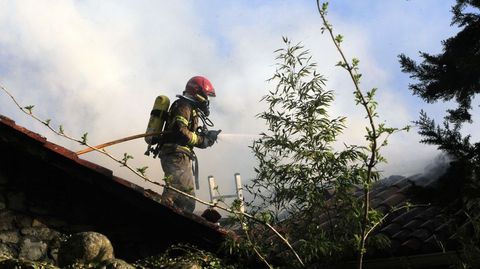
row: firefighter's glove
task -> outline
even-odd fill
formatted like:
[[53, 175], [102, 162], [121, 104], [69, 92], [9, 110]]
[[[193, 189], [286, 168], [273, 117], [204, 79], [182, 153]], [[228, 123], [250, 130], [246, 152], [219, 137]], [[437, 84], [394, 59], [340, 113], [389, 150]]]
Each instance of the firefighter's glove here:
[[205, 148], [211, 146], [217, 141], [218, 135], [221, 131], [221, 130], [216, 131], [214, 130], [210, 130], [203, 134], [203, 143], [201, 147]]
[[208, 137], [214, 142], [216, 142], [219, 134], [222, 131], [220, 130], [208, 130], [206, 136]]

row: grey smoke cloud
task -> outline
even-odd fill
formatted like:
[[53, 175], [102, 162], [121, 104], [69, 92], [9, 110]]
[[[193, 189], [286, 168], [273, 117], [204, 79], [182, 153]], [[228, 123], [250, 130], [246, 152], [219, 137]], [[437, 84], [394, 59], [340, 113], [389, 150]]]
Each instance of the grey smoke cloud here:
[[[194, 75], [206, 75], [213, 83], [219, 96], [212, 101], [212, 118], [216, 127], [226, 133], [256, 135], [265, 130], [264, 123], [255, 117], [266, 106], [258, 101], [273, 86], [265, 81], [274, 73], [274, 50], [282, 47], [281, 36], [287, 36], [295, 42], [301, 41], [312, 53], [321, 73], [328, 79], [327, 88], [335, 90], [337, 98], [331, 109], [331, 115], [347, 115], [350, 127], [341, 138], [348, 142], [363, 144], [363, 117], [353, 103], [352, 86], [345, 71], [333, 67], [339, 59], [330, 40], [320, 34], [320, 21], [314, 5], [302, 1], [268, 2], [256, 6], [233, 2], [216, 1], [199, 4], [194, 1], [49, 1], [5, 1], [0, 1], [0, 80], [24, 105], [35, 104], [35, 112], [44, 118], [51, 118], [54, 123], [63, 125], [67, 132], [78, 137], [88, 131], [89, 143], [96, 144], [143, 132], [155, 97], [162, 93], [173, 99], [176, 94], [180, 94], [187, 80]], [[386, 13], [367, 13], [365, 21], [356, 21], [346, 16], [332, 4], [330, 18], [338, 31], [345, 35], [345, 53], [361, 60], [361, 70], [364, 75], [362, 85], [366, 89], [379, 87], [380, 116], [391, 126], [402, 127], [417, 118], [420, 103], [408, 96], [406, 76], [401, 75], [397, 63], [384, 60], [395, 58], [397, 53], [437, 48], [440, 40], [449, 37], [447, 17], [424, 18], [415, 10], [417, 5], [423, 7], [435, 4], [435, 0], [427, 3], [377, 3]], [[207, 175], [215, 175], [222, 194], [233, 191], [233, 173], [240, 172], [245, 182], [254, 176], [253, 169], [255, 162], [249, 148], [253, 140], [252, 136], [229, 137], [225, 135], [213, 148], [197, 151], [200, 160], [201, 190], [196, 194], [203, 199], [208, 199]], [[384, 167], [385, 174], [409, 175], [424, 169], [422, 165], [435, 155], [435, 148], [418, 145], [419, 136], [413, 132], [393, 137], [385, 152], [389, 164]], [[113, 154], [121, 157], [125, 151], [135, 156], [130, 164], [136, 167], [149, 166], [148, 174], [152, 179], [160, 180], [162, 176], [159, 160], [143, 156], [146, 146], [142, 139], [110, 148]], [[76, 151], [82, 147], [51, 135], [42, 125], [33, 122], [17, 111], [8, 98], [0, 95], [0, 113], [10, 117], [28, 128], [47, 136], [50, 140]], [[90, 153], [86, 158], [114, 170], [116, 174], [143, 186], [160, 191], [157, 187], [141, 181], [123, 168], [97, 153]], [[399, 5], [407, 9], [414, 19], [406, 20], [396, 12]], [[443, 14], [449, 10], [448, 6], [443, 10], [431, 10], [432, 14]], [[341, 7], [348, 6], [349, 1], [339, 1]], [[383, 35], [396, 40], [377, 39]]]

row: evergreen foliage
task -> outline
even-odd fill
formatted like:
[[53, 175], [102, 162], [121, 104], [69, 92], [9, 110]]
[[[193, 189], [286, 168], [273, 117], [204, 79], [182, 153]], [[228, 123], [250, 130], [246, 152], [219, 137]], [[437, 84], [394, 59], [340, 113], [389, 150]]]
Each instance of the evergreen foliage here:
[[[416, 65], [414, 61], [404, 55], [399, 56], [403, 71], [411, 74], [411, 77], [416, 78], [419, 82], [410, 86], [414, 94], [419, 96], [427, 102], [434, 102], [439, 100], [448, 101], [454, 97], [459, 106], [454, 110], [447, 110], [448, 114], [445, 118], [442, 126], [439, 125], [423, 111], [420, 112], [420, 118], [415, 123], [419, 128], [419, 132], [423, 137], [421, 142], [434, 145], [452, 157], [464, 167], [465, 187], [464, 195], [471, 196], [466, 198], [480, 201], [477, 192], [469, 188], [473, 188], [480, 191], [480, 142], [470, 142], [471, 134], [462, 134], [462, 123], [471, 122], [471, 102], [475, 95], [480, 92], [480, 12], [480, 0], [458, 0], [452, 11], [453, 15], [452, 24], [457, 24], [464, 28], [454, 37], [450, 38], [443, 42], [445, 52], [435, 56], [425, 53], [420, 53], [424, 60], [422, 64]], [[477, 12], [464, 12], [468, 8]]]
[[[480, 264], [478, 257], [480, 253], [480, 183], [480, 142], [471, 142], [471, 135], [462, 133], [462, 124], [467, 123], [473, 123], [471, 115], [472, 101], [480, 91], [480, 0], [458, 0], [452, 9], [453, 16], [452, 25], [457, 25], [462, 28], [455, 36], [443, 41], [443, 53], [436, 55], [420, 52], [423, 62], [419, 65], [403, 54], [399, 56], [402, 70], [418, 81], [416, 84], [411, 84], [410, 89], [428, 103], [440, 101], [448, 101], [454, 99], [458, 106], [455, 110], [448, 110], [442, 125], [439, 125], [422, 110], [419, 119], [415, 122], [422, 137], [421, 142], [437, 146], [441, 150], [454, 159], [449, 170], [449, 174], [455, 174], [455, 182], [440, 182], [447, 187], [450, 194], [459, 193], [459, 199], [455, 205], [460, 205], [463, 210], [461, 217], [457, 214], [450, 216], [454, 219], [463, 218], [462, 223], [467, 223], [457, 229], [457, 239], [463, 244], [466, 263], [461, 265], [465, 268], [477, 268]], [[451, 177], [445, 176], [448, 181], [452, 181]]]
[[[403, 72], [409, 73], [412, 78], [418, 80], [418, 83], [409, 85], [414, 95], [418, 95], [427, 102], [432, 103], [440, 100], [443, 101], [455, 100], [458, 104], [458, 108], [448, 111], [447, 119], [453, 123], [471, 122], [471, 116], [470, 111], [473, 97], [480, 92], [480, 15], [479, 11], [480, 7], [480, 1], [476, 0], [457, 0], [457, 4], [452, 9], [453, 14], [452, 25], [457, 25], [463, 29], [455, 36], [443, 41], [443, 53], [435, 55], [423, 52], [419, 52], [424, 61], [419, 65], [415, 61], [403, 54], [399, 56]], [[478, 11], [476, 12], [464, 12], [469, 8]]]

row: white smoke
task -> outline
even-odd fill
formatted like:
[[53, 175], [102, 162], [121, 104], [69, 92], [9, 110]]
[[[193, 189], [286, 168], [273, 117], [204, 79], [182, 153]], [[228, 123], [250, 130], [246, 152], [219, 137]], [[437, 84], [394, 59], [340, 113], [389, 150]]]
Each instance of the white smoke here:
[[[337, 98], [332, 107], [332, 115], [347, 115], [350, 127], [343, 137], [349, 142], [363, 144], [363, 115], [353, 103], [352, 85], [345, 71], [333, 67], [339, 59], [329, 38], [320, 34], [321, 23], [313, 1], [296, 1], [245, 3], [226, 1], [197, 2], [193, 1], [28, 1], [0, 0], [0, 81], [25, 105], [35, 104], [34, 112], [58, 125], [62, 124], [67, 133], [79, 137], [88, 131], [88, 143], [99, 144], [145, 131], [151, 107], [156, 96], [163, 93], [173, 98], [182, 91], [187, 80], [194, 75], [207, 75], [217, 90], [217, 97], [211, 102], [213, 127], [228, 133], [256, 135], [265, 130], [264, 123], [255, 117], [266, 105], [258, 101], [272, 86], [265, 81], [274, 73], [274, 50], [283, 47], [281, 36], [287, 36], [295, 42], [302, 42], [312, 53], [321, 73], [328, 79], [327, 88], [335, 90]], [[364, 75], [362, 85], [366, 89], [379, 87], [380, 116], [391, 126], [401, 127], [416, 119], [421, 102], [412, 98], [406, 89], [408, 80], [400, 73], [396, 55], [404, 51], [415, 57], [416, 51], [438, 48], [441, 40], [449, 36], [449, 4], [437, 10], [435, 1], [396, 3], [386, 1], [363, 3], [368, 9], [350, 1], [339, 1], [331, 4], [330, 18], [336, 29], [345, 36], [345, 51], [351, 58], [356, 57], [361, 60], [361, 70]], [[254, 139], [248, 136], [232, 139], [225, 137], [212, 148], [197, 151], [200, 162], [201, 188], [197, 195], [208, 200], [207, 175], [214, 175], [223, 193], [233, 192], [233, 173], [240, 172], [245, 182], [254, 176], [255, 161], [248, 147]], [[419, 137], [413, 132], [393, 137], [385, 153], [390, 165], [384, 167], [385, 175], [413, 173], [432, 157], [435, 149], [417, 144]], [[136, 157], [129, 163], [135, 167], [149, 166], [147, 173], [152, 179], [159, 180], [162, 176], [159, 161], [142, 155], [147, 146], [142, 139], [125, 143], [111, 148], [113, 154], [121, 157], [125, 151]], [[34, 123], [18, 111], [6, 96], [0, 94], [0, 113], [66, 147], [75, 151], [83, 147], [51, 135], [41, 124]], [[111, 169], [118, 175], [155, 190], [159, 189], [138, 179], [129, 172], [107, 158], [96, 153], [89, 153], [86, 158]], [[413, 19], [408, 19], [396, 11], [400, 8]], [[422, 16], [424, 8], [429, 8], [430, 17]], [[353, 18], [341, 8], [352, 9]]]

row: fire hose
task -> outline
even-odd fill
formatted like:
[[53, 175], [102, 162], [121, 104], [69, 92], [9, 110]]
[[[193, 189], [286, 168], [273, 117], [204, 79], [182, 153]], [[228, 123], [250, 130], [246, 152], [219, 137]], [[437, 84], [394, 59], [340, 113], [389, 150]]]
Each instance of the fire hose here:
[[81, 155], [95, 150], [99, 150], [104, 148], [110, 146], [128, 141], [140, 138], [151, 136], [155, 136], [164, 134], [166, 132], [154, 132], [150, 133], [144, 133], [127, 137], [115, 140], [87, 148], [76, 152], [77, 155]]
[[[167, 132], [154, 132], [152, 133], [145, 133], [131, 136], [115, 140], [87, 148], [76, 152], [77, 156], [96, 150], [100, 150], [106, 147], [121, 143], [132, 140], [144, 137], [161, 135]], [[198, 191], [199, 187], [199, 174], [198, 159], [194, 153], [190, 157], [192, 158], [193, 162], [192, 170], [194, 175], [196, 188]], [[149, 145], [149, 150], [147, 150], [148, 153], [150, 150], [150, 146]]]

